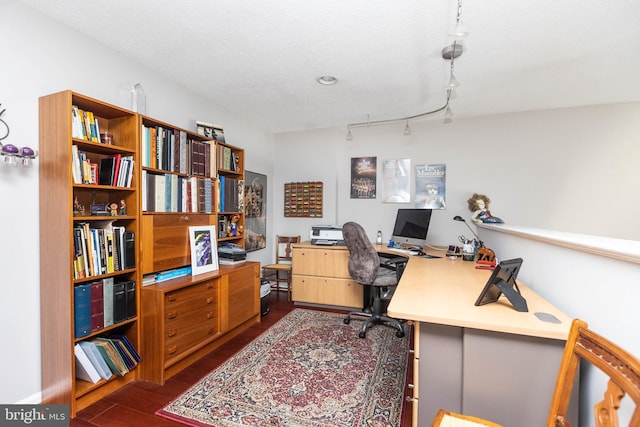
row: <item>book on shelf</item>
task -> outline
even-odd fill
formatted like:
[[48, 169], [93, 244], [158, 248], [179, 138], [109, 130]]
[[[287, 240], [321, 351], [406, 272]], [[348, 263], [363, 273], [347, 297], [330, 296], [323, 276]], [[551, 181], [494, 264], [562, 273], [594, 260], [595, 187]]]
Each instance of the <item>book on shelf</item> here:
[[80, 338], [90, 334], [92, 332], [91, 305], [91, 284], [82, 284], [74, 286], [74, 334], [75, 338]]
[[87, 355], [79, 344], [75, 344], [74, 348], [76, 377], [85, 381], [93, 383], [100, 381], [101, 377], [97, 370], [92, 363]]
[[113, 286], [113, 318], [114, 324], [119, 323], [127, 319], [127, 310], [126, 303], [127, 303], [125, 282], [116, 282]]
[[114, 287], [115, 279], [112, 277], [102, 279], [103, 285], [103, 302], [104, 306], [103, 310], [104, 318], [104, 326], [106, 327], [110, 326], [114, 324]]
[[140, 362], [141, 361], [141, 357], [126, 335], [112, 335], [108, 337], [113, 340], [117, 340], [123, 343], [126, 348], [136, 362]]
[[124, 269], [132, 269], [136, 267], [135, 260], [135, 233], [132, 231], [124, 231], [124, 259], [125, 260], [124, 265]]
[[111, 156], [100, 159], [100, 163], [98, 181], [98, 185], [112, 185], [115, 171], [115, 167], [116, 161], [115, 157]]
[[129, 319], [136, 317], [136, 282], [131, 280], [125, 282], [125, 288], [126, 300], [125, 305], [126, 309], [125, 310], [126, 318]]
[[102, 379], [109, 380], [113, 375], [109, 367], [104, 359], [102, 355], [94, 343], [89, 340], [86, 340], [78, 343], [83, 350], [90, 361]]
[[221, 257], [220, 256], [218, 260], [220, 265], [233, 265], [240, 264], [246, 262], [246, 259], [235, 260]]
[[129, 369], [122, 358], [121, 354], [110, 340], [103, 338], [96, 338], [91, 340], [96, 346], [113, 374], [123, 376], [129, 372]]
[[103, 283], [102, 279], [91, 283], [91, 325], [92, 332], [105, 328], [104, 321], [104, 304]]

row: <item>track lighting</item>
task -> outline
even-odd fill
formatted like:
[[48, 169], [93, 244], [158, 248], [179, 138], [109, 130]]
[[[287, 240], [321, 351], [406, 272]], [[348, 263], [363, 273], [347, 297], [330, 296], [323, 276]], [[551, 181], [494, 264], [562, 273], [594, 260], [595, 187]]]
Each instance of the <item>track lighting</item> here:
[[444, 60], [450, 61], [449, 79], [446, 85], [446, 98], [443, 105], [433, 110], [402, 118], [389, 119], [373, 121], [367, 120], [366, 122], [352, 123], [348, 123], [348, 130], [346, 138], [349, 142], [353, 139], [352, 128], [365, 127], [369, 127], [373, 125], [384, 125], [405, 122], [404, 135], [410, 135], [412, 131], [408, 121], [421, 118], [443, 111], [445, 111], [443, 123], [446, 124], [453, 122], [453, 115], [449, 102], [457, 96], [452, 91], [460, 85], [454, 74], [454, 67], [455, 59], [462, 55], [464, 49], [462, 44], [458, 41], [468, 35], [461, 21], [462, 0], [457, 0], [457, 10], [455, 26], [451, 35], [454, 39], [452, 44], [443, 48], [441, 53]]
[[[3, 158], [3, 164], [10, 166], [16, 166], [19, 160], [21, 165], [27, 167], [31, 166], [33, 161], [38, 155], [37, 151], [29, 147], [23, 147], [19, 148], [13, 144], [3, 144], [0, 142], [0, 154]], [[8, 124], [0, 117], [0, 123], [6, 128], [6, 132], [4, 136], [0, 138], [0, 141], [4, 140], [9, 136], [10, 130]], [[0, 111], [0, 116], [7, 110], [4, 109]]]

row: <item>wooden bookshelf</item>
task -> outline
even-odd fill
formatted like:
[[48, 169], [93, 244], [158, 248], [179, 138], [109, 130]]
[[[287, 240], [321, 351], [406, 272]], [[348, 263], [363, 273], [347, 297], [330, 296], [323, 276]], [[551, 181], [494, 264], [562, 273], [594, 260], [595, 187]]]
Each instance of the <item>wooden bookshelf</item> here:
[[[140, 326], [138, 321], [141, 277], [134, 263], [131, 267], [116, 269], [105, 266], [106, 258], [98, 264], [98, 271], [87, 270], [79, 277], [74, 240], [74, 227], [83, 224], [101, 230], [110, 229], [112, 225], [133, 233], [135, 240], [129, 252], [138, 260], [139, 224], [140, 213], [138, 189], [138, 136], [137, 117], [135, 113], [71, 91], [64, 91], [39, 98], [40, 155], [40, 270], [42, 390], [43, 403], [69, 404], [71, 417], [80, 410], [126, 384], [138, 378], [138, 367], [134, 368], [126, 375], [91, 383], [76, 378], [74, 344], [84, 340], [114, 334], [125, 335], [135, 348], [139, 348]], [[77, 338], [74, 328], [74, 287], [88, 283], [101, 282], [105, 279], [134, 282], [134, 316], [109, 326], [99, 325], [87, 334]], [[115, 156], [132, 158], [129, 182], [123, 181], [102, 185], [78, 179], [74, 165], [74, 145], [91, 163], [98, 164], [105, 158]], [[78, 134], [72, 123], [73, 106], [92, 113], [98, 119], [100, 132], [112, 135], [112, 144], [100, 143], [98, 138], [85, 138]], [[107, 206], [114, 202], [118, 207], [111, 216], [111, 210], [91, 215], [91, 207]], [[121, 200], [126, 208], [119, 211]]]

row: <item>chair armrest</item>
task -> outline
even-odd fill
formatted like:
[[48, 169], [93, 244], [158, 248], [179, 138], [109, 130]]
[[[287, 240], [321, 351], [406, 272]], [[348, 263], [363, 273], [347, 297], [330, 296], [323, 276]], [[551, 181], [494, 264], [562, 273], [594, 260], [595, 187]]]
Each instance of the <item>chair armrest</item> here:
[[381, 262], [381, 265], [391, 265], [404, 264], [408, 262], [408, 258], [406, 257], [395, 257], [393, 258], [387, 259], [386, 258], [384, 262]]

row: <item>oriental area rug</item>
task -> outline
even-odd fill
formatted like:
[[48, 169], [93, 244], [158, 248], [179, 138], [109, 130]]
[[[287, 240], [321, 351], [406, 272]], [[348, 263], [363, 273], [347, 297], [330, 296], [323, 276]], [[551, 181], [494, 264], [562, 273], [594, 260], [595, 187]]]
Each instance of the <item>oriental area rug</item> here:
[[164, 408], [158, 411], [158, 415], [192, 426], [206, 426], [229, 427], [233, 426], [360, 427], [400, 426], [402, 422], [402, 410], [408, 353], [408, 326], [404, 338], [397, 338], [394, 329], [380, 325], [370, 327], [364, 340], [357, 336], [361, 321], [352, 321], [348, 326], [342, 322], [345, 315], [305, 309], [295, 309], [232, 357]]

